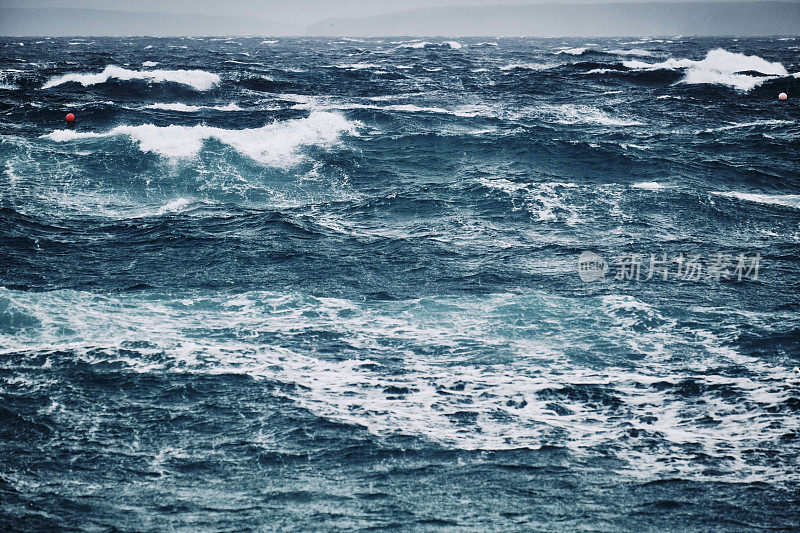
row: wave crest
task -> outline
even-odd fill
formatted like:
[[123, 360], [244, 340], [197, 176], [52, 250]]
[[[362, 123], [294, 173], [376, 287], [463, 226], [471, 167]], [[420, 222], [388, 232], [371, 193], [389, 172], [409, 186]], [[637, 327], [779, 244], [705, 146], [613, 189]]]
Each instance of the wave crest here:
[[136, 71], [113, 65], [109, 65], [101, 73], [76, 73], [59, 76], [51, 79], [43, 85], [41, 89], [46, 89], [69, 83], [79, 83], [84, 86], [95, 85], [105, 83], [110, 79], [115, 79], [124, 81], [135, 80], [141, 80], [153, 83], [170, 82], [189, 86], [199, 91], [206, 91], [221, 81], [219, 75], [201, 70], [156, 70]]
[[[671, 58], [663, 62], [651, 64], [639, 61], [624, 61], [623, 65], [632, 69], [641, 69], [652, 70], [667, 69], [671, 70], [686, 69], [684, 77], [679, 83], [692, 84], [716, 84], [730, 86], [743, 91], [748, 91], [762, 83], [771, 76], [787, 76], [788, 72], [780, 62], [770, 62], [758, 56], [749, 56], [720, 49], [715, 49], [708, 52], [704, 60], [678, 59]], [[745, 72], [758, 72], [760, 76], [745, 74]]]
[[240, 111], [243, 109], [233, 102], [223, 106], [222, 105], [214, 106], [197, 106], [178, 102], [174, 103], [157, 103], [149, 104], [144, 107], [147, 109], [172, 111], [192, 113], [204, 110], [229, 111]]
[[786, 194], [788, 195], [776, 195], [751, 193], [732, 191], [726, 192], [711, 192], [715, 195], [745, 201], [763, 204], [775, 205], [793, 208], [800, 209], [800, 195]]
[[231, 130], [203, 125], [189, 126], [158, 126], [151, 124], [132, 126], [126, 125], [118, 126], [107, 132], [77, 132], [73, 130], [58, 130], [42, 137], [58, 142], [119, 136], [127, 136], [134, 140], [142, 151], [155, 153], [170, 158], [189, 158], [198, 154], [206, 140], [214, 139], [261, 163], [282, 168], [292, 167], [303, 159], [298, 150], [304, 146], [330, 146], [337, 141], [342, 133], [355, 131], [356, 124], [348, 121], [339, 114], [326, 112], [313, 112], [309, 117], [273, 123], [259, 128]]

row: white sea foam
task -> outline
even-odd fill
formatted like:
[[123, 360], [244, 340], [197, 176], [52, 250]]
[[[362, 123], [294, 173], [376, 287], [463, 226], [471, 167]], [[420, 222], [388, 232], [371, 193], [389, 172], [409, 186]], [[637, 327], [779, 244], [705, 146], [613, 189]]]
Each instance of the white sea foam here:
[[666, 188], [665, 186], [660, 183], [656, 182], [639, 182], [632, 185], [631, 187], [640, 189], [656, 191], [657, 190], [662, 190]]
[[[421, 106], [413, 104], [399, 104], [381, 105], [348, 101], [340, 102], [330, 98], [310, 97], [299, 95], [280, 95], [281, 99], [298, 102], [293, 108], [298, 109], [327, 110], [353, 110], [358, 109], [412, 113], [427, 113], [449, 115], [461, 117], [496, 116], [496, 111], [493, 107], [484, 105], [464, 105], [453, 108], [446, 108], [434, 106]], [[377, 97], [371, 97], [367, 99], [375, 102], [388, 101], [406, 97], [409, 95], [388, 95]]]
[[25, 71], [16, 69], [5, 69], [0, 71], [0, 89], [7, 90], [15, 90], [19, 88], [16, 84], [13, 83], [14, 77], [17, 73], [21, 73]]
[[455, 50], [462, 49], [463, 45], [456, 41], [448, 41], [444, 43], [444, 44]]
[[430, 42], [425, 41], [422, 41], [418, 42], [406, 43], [400, 44], [399, 48], [421, 49], [431, 44]]
[[383, 67], [377, 64], [372, 63], [360, 62], [361, 63], [344, 64], [340, 65], [336, 65], [336, 69], [337, 68], [352, 70], [361, 70], [378, 69]]
[[[771, 77], [776, 76], [787, 76], [788, 72], [780, 62], [770, 62], [758, 56], [749, 56], [720, 49], [715, 49], [708, 52], [704, 60], [678, 59], [671, 58], [665, 61], [652, 64], [639, 61], [626, 61], [622, 63], [628, 68], [653, 70], [662, 69], [685, 69], [685, 77], [679, 82], [687, 84], [718, 84], [730, 86], [743, 91], [749, 91]], [[747, 71], [756, 71], [766, 76], [757, 76], [740, 73]]]
[[[583, 208], [579, 202], [575, 202], [575, 197], [581, 195], [582, 189], [577, 184], [570, 182], [552, 182], [532, 183], [512, 181], [505, 178], [493, 177], [477, 179], [477, 183], [484, 187], [500, 191], [508, 195], [511, 201], [513, 210], [521, 210], [530, 213], [536, 220], [544, 222], [563, 222], [569, 225], [573, 225], [581, 221]], [[613, 194], [604, 193], [604, 199], [612, 198]]]
[[184, 198], [179, 198], [175, 200], [168, 203], [163, 206], [158, 210], [158, 214], [177, 213], [183, 210], [190, 205], [191, 205], [192, 201], [188, 199]]
[[580, 55], [588, 50], [588, 48], [586, 47], [579, 47], [577, 48], [572, 48], [562, 49], [556, 52], [556, 54]]
[[343, 132], [355, 132], [356, 124], [348, 121], [338, 114], [326, 112], [313, 112], [306, 118], [272, 123], [259, 128], [236, 130], [223, 129], [204, 125], [190, 126], [156, 126], [151, 124], [136, 126], [118, 126], [105, 133], [81, 132], [70, 130], [58, 130], [42, 137], [58, 142], [126, 136], [136, 142], [141, 150], [172, 158], [189, 158], [199, 153], [206, 140], [214, 139], [261, 163], [278, 167], [289, 167], [300, 162], [303, 156], [298, 151], [304, 146], [330, 146], [337, 142]]
[[154, 67], [158, 65], [158, 62], [152, 61], [144, 61], [142, 64], [143, 67]]
[[101, 73], [88, 73], [68, 74], [52, 78], [43, 85], [42, 90], [73, 82], [87, 86], [105, 83], [110, 79], [126, 80], [142, 80], [150, 82], [171, 82], [190, 86], [199, 91], [207, 90], [220, 82], [220, 77], [216, 74], [200, 70], [154, 70], [136, 71], [117, 66], [109, 65]]
[[145, 108], [148, 109], [164, 110], [184, 112], [198, 112], [204, 110], [231, 111], [242, 111], [241, 107], [234, 103], [230, 103], [223, 106], [200, 106], [190, 105], [178, 102], [179, 103], [157, 103], [146, 105]]
[[546, 70], [558, 66], [558, 63], [512, 63], [501, 67], [500, 68], [501, 71], [508, 71], [517, 69], [526, 70], [536, 70], [534, 71]]
[[416, 113], [420, 112], [431, 113], [444, 114], [462, 117], [474, 117], [486, 114], [487, 108], [483, 106], [476, 106], [466, 105], [457, 107], [453, 109], [448, 109], [437, 107], [422, 107], [411, 104], [396, 104], [383, 107], [375, 107], [378, 109], [383, 109], [391, 111], [395, 111]]
[[[289, 293], [250, 292], [199, 297], [124, 294], [102, 295], [66, 290], [38, 293], [0, 288], [0, 298], [6, 304], [0, 314], [15, 326], [3, 338], [0, 354], [33, 350], [55, 359], [68, 350], [70, 363], [109, 364], [144, 373], [239, 374], [289, 385], [282, 390], [287, 399], [317, 416], [358, 427], [378, 436], [405, 435], [423, 438], [449, 449], [488, 450], [565, 446], [576, 456], [612, 455], [629, 475], [649, 479], [679, 476], [690, 480], [796, 482], [800, 476], [792, 461], [777, 454], [769, 462], [751, 461], [753, 449], [780, 450], [780, 436], [800, 430], [800, 420], [785, 408], [798, 381], [793, 364], [778, 366], [739, 353], [714, 324], [736, 317], [732, 325], [754, 323], [733, 309], [694, 309], [691, 328], [670, 310], [624, 295], [572, 298], [534, 291], [463, 298], [449, 297], [370, 303]], [[349, 348], [341, 358], [323, 357], [290, 341], [306, 332], [328, 331]], [[719, 462], [711, 473], [696, 465], [697, 452], [731, 459]], [[683, 382], [695, 383], [699, 392], [688, 397], [679, 391]], [[771, 315], [755, 317], [771, 326], [783, 317]], [[592, 362], [596, 353], [603, 353], [603, 365]], [[139, 354], [123, 348], [137, 342]]]
[[591, 106], [580, 104], [563, 104], [556, 106], [540, 106], [539, 110], [545, 113], [550, 119], [557, 123], [564, 124], [593, 124], [607, 126], [633, 126], [642, 125], [642, 122], [628, 118], [613, 116], [597, 108]]
[[606, 50], [606, 52], [618, 55], [631, 56], [652, 56], [654, 53], [648, 50], [633, 48], [635, 49], [622, 50], [624, 49], [618, 49]]
[[737, 199], [744, 201], [771, 205], [775, 205], [800, 209], [800, 195], [776, 195], [730, 191], [726, 192], [713, 192], [714, 195]]
[[770, 119], [766, 120], [729, 124], [715, 128], [710, 128], [700, 131], [695, 132], [697, 133], [708, 133], [733, 130], [745, 128], [764, 126], [781, 126], [794, 124], [797, 122], [777, 119]]

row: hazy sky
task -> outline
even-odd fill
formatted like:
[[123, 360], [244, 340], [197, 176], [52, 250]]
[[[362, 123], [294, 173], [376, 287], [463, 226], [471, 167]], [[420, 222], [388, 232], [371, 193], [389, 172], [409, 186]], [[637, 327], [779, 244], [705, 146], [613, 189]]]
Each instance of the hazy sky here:
[[134, 1], [96, 0], [0, 0], [0, 6], [20, 8], [53, 7], [67, 7], [135, 11], [151, 11], [177, 13], [258, 17], [267, 20], [297, 24], [308, 25], [329, 17], [351, 17], [366, 16], [424, 7], [463, 5], [558, 3], [586, 3], [596, 1], [644, 1], [640, 0], [441, 0], [241, 0], [138, 0]]
[[679, 4], [657, 3], [661, 0], [281, 0], [0, 0], [0, 35], [18, 36], [67, 35], [117, 36], [124, 35], [172, 36], [185, 35], [249, 35], [272, 36], [308, 35], [374, 36], [407, 35], [430, 36], [473, 36], [664, 35], [796, 35], [800, 26], [800, 3], [796, 0], [791, 3], [727, 0], [700, 0], [707, 3], [687, 3], [698, 0], [669, 0]]

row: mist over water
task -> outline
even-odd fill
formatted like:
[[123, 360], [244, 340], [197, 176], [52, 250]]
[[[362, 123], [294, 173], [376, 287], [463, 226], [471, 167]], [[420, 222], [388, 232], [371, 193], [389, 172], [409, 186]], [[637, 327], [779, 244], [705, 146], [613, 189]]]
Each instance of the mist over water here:
[[[798, 39], [404, 39], [76, 38], [70, 39], [0, 39], [0, 514], [1, 527], [15, 529], [213, 530], [414, 528], [529, 530], [671, 528], [721, 531], [796, 528], [800, 421], [800, 300], [798, 296], [800, 207]], [[578, 275], [578, 257], [588, 250], [611, 262], [621, 254], [761, 256], [758, 279], [614, 279], [585, 283]], [[68, 111], [78, 116], [71, 128], [62, 119]]]

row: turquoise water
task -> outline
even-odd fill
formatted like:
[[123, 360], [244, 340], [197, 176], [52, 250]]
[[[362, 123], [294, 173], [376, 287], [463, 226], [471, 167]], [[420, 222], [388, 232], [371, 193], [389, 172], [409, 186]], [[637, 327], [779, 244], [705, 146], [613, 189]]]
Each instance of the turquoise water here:
[[[800, 209], [797, 40], [745, 39], [458, 40], [172, 39], [0, 40], [0, 359], [0, 525], [11, 530], [356, 530], [369, 528], [487, 530], [790, 530], [797, 525], [800, 358], [799, 269]], [[578, 257], [587, 250], [599, 255], [608, 269], [590, 283], [578, 276]], [[621, 275], [626, 258], [642, 262], [638, 275]], [[667, 259], [666, 279], [650, 262]], [[63, 123], [66, 111], [78, 116], [74, 127]]]

